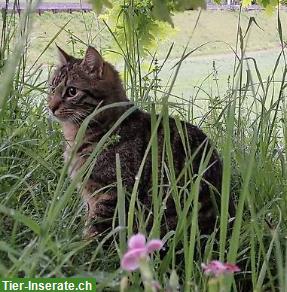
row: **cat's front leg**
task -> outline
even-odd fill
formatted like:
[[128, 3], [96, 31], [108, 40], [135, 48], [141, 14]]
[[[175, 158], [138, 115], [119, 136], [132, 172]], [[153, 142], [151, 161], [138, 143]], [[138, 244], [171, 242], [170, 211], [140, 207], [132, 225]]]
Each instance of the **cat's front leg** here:
[[112, 227], [112, 222], [116, 208], [117, 200], [117, 195], [115, 191], [110, 191], [106, 193], [97, 193], [86, 198], [87, 206], [88, 207], [85, 226], [84, 235], [85, 238], [91, 238], [99, 234], [101, 234], [108, 230]]

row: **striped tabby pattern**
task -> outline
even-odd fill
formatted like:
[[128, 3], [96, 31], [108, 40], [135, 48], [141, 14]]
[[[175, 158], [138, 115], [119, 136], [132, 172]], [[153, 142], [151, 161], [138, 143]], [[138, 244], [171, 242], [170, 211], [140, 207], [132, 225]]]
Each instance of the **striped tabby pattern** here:
[[[67, 161], [70, 154], [70, 150], [82, 121], [98, 107], [119, 102], [129, 102], [118, 74], [111, 64], [103, 60], [102, 56], [92, 47], [88, 47], [84, 59], [77, 59], [67, 54], [59, 47], [60, 63], [53, 76], [50, 83], [50, 93], [48, 97], [48, 104], [52, 113], [62, 124], [66, 145], [64, 156]], [[138, 170], [151, 136], [151, 118], [149, 114], [137, 109], [124, 120], [115, 130], [118, 140], [102, 150], [97, 159], [90, 177], [81, 195], [87, 204], [87, 222], [86, 235], [90, 236], [110, 229], [117, 202], [116, 175], [116, 153], [119, 153], [121, 161], [123, 184], [126, 191], [131, 193]], [[205, 134], [197, 127], [187, 123], [181, 122], [182, 127], [186, 132], [186, 141], [183, 143], [174, 119], [170, 117], [170, 142], [172, 147], [174, 168], [177, 177], [193, 154], [192, 167], [193, 176], [196, 177], [204, 149], [211, 154], [201, 183], [199, 197], [200, 207], [198, 220], [201, 233], [210, 233], [214, 228], [217, 214], [214, 202], [219, 200], [211, 200], [213, 195], [218, 199], [221, 188], [222, 170], [221, 162], [216, 151], [211, 145]], [[107, 109], [94, 117], [90, 123], [81, 146], [72, 161], [69, 171], [69, 176], [74, 177], [89, 155], [93, 150], [96, 144], [126, 110], [130, 107], [128, 106]], [[138, 197], [147, 212], [151, 211], [152, 164], [151, 159], [151, 154], [149, 154], [145, 163], [139, 186]], [[163, 195], [166, 199], [166, 208], [162, 222], [164, 232], [175, 228], [178, 220], [175, 205], [170, 192], [165, 191]], [[168, 175], [161, 176], [161, 165], [164, 146], [164, 134], [163, 125], [160, 124], [157, 135], [158, 139], [159, 177], [164, 185], [169, 185]], [[182, 194], [182, 207], [189, 194]], [[185, 183], [183, 178], [178, 180], [179, 187]], [[153, 219], [150, 215], [150, 225]]]

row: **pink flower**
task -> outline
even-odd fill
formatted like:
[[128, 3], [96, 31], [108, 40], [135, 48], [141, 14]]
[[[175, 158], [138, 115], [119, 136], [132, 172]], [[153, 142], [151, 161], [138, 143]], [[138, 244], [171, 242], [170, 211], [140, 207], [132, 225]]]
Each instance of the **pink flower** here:
[[144, 235], [140, 233], [137, 234], [132, 236], [131, 237], [128, 242], [128, 249], [126, 253], [124, 255], [121, 261], [121, 268], [127, 271], [132, 271], [136, 270], [139, 266], [139, 262], [141, 258], [147, 258], [148, 255], [156, 250], [160, 250], [163, 246], [163, 242], [162, 241], [157, 239], [151, 240], [146, 243], [146, 239]]
[[202, 265], [201, 265], [206, 275], [211, 275], [216, 277], [222, 275], [222, 274], [238, 272], [240, 271], [240, 269], [237, 265], [230, 263], [223, 263], [217, 260], [214, 260], [207, 264], [202, 263]]

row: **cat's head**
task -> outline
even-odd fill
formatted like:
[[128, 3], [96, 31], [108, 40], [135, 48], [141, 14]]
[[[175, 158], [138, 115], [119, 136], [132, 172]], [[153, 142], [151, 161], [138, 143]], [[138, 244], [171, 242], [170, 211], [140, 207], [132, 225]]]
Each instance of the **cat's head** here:
[[[122, 101], [128, 101], [117, 71], [113, 67], [112, 65], [105, 61], [97, 50], [89, 45], [86, 51], [85, 55], [83, 59], [78, 59], [71, 56], [58, 47], [60, 59], [60, 63], [52, 76], [50, 83], [50, 91], [48, 97], [48, 106], [54, 116], [61, 121], [68, 121], [80, 125], [82, 121], [98, 107]], [[112, 113], [102, 113], [98, 118], [102, 122]]]

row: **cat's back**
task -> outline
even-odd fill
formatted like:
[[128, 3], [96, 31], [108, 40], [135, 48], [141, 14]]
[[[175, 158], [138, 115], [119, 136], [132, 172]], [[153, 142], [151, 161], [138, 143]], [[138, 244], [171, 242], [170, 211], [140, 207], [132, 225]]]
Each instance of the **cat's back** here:
[[[220, 188], [222, 169], [221, 161], [215, 147], [205, 133], [198, 127], [190, 123], [171, 117], [168, 118], [168, 125], [164, 126], [165, 122], [162, 117], [158, 126], [156, 135], [159, 161], [161, 161], [163, 156], [167, 157], [167, 151], [171, 150], [172, 154], [175, 173], [179, 174], [188, 160], [192, 160], [191, 164], [194, 172], [197, 173], [202, 162], [203, 164], [202, 156], [204, 155], [208, 161], [206, 164], [206, 170], [204, 176], [213, 185], [218, 189]], [[121, 160], [136, 174], [141, 163], [151, 138], [155, 125], [151, 126], [151, 115], [137, 108], [121, 125], [119, 131], [120, 143], [116, 150], [120, 152]], [[147, 173], [150, 173], [151, 167], [151, 150], [145, 160], [145, 168]], [[145, 182], [147, 185], [149, 177], [146, 177]], [[155, 121], [160, 117], [157, 114]]]
[[95, 180], [100, 181], [105, 184], [110, 184], [116, 182], [116, 154], [118, 154], [120, 159], [122, 178], [126, 188], [131, 189], [134, 183], [135, 178], [149, 141], [150, 133], [150, 122], [149, 115], [137, 109], [129, 115], [115, 130], [109, 138], [106, 147], [103, 148], [97, 159], [91, 178]]
[[[165, 126], [165, 121], [162, 116], [157, 127], [157, 132], [156, 134], [159, 151], [161, 152], [164, 142], [167, 141], [172, 151], [175, 161], [179, 160], [183, 161], [195, 153], [199, 154], [194, 156], [201, 159], [201, 155], [210, 151], [211, 161], [216, 160], [221, 164], [218, 154], [213, 144], [204, 132], [198, 127], [192, 124], [173, 117], [168, 117], [168, 125]], [[124, 144], [127, 148], [126, 150], [128, 153], [133, 152], [140, 152], [143, 156], [149, 143], [155, 127], [159, 118], [159, 114], [155, 116], [155, 121], [153, 127], [151, 124], [151, 114], [150, 114], [139, 109], [137, 109], [124, 120], [117, 132], [119, 135], [122, 148]]]
[[[194, 173], [197, 173], [202, 162], [202, 156], [205, 155], [207, 160], [210, 156], [204, 176], [213, 185], [217, 188], [220, 188], [221, 174], [221, 162], [216, 150], [209, 139], [201, 129], [192, 124], [169, 117], [168, 121], [169, 125], [165, 128], [163, 119], [159, 123], [156, 135], [159, 161], [161, 161], [163, 156], [167, 158], [167, 151], [172, 151], [173, 165], [176, 174], [179, 174], [189, 160], [193, 160], [191, 162]], [[120, 158], [123, 176], [128, 184], [133, 184], [134, 180], [149, 144], [153, 130], [151, 128], [151, 115], [139, 109], [137, 109], [125, 119], [115, 131], [112, 137], [112, 142], [102, 152], [97, 159], [96, 169], [94, 173], [101, 177], [100, 179], [107, 182], [111, 182], [116, 179], [115, 159], [117, 152]], [[150, 185], [151, 163], [151, 150], [145, 159], [145, 170], [143, 174], [143, 178], [145, 185]], [[160, 117], [156, 115], [156, 120]]]

